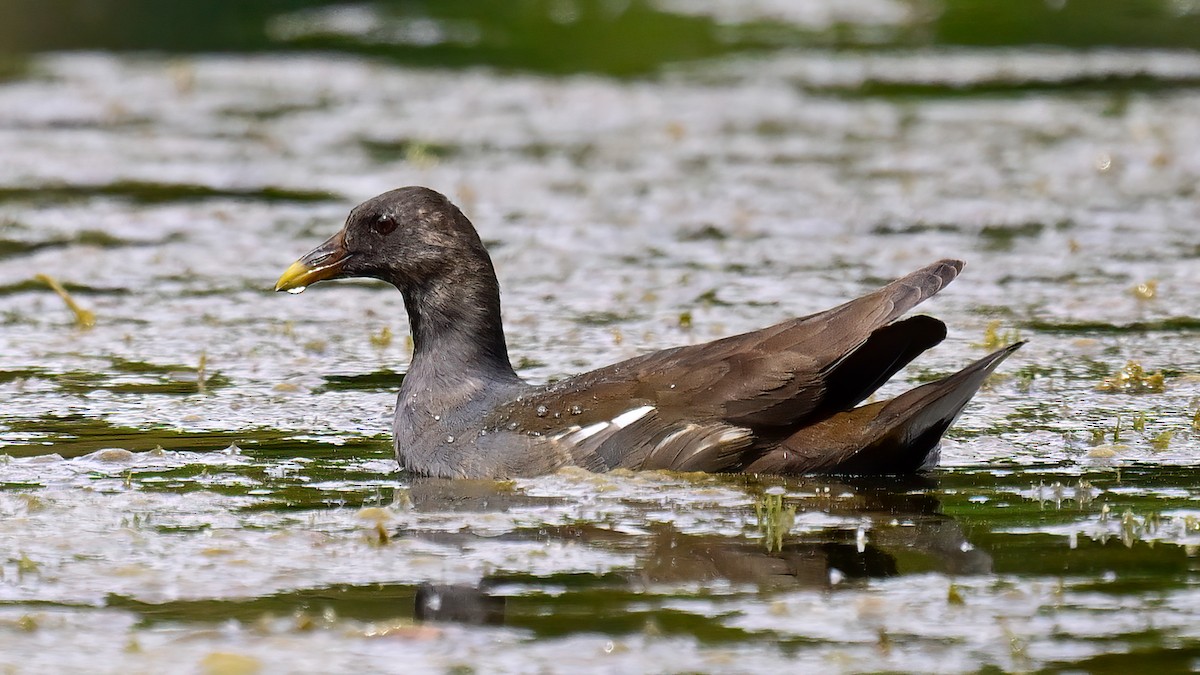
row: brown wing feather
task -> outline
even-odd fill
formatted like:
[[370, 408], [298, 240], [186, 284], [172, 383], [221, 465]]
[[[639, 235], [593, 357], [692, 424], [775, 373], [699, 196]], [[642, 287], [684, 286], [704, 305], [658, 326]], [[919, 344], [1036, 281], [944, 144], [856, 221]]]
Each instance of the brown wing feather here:
[[[659, 351], [595, 370], [551, 385], [531, 397], [497, 411], [497, 419], [539, 420], [526, 425], [526, 431], [550, 432], [564, 425], [563, 417], [581, 426], [609, 419], [639, 405], [652, 405], [663, 422], [691, 419], [713, 419], [746, 426], [782, 426], [796, 424], [813, 415], [827, 399], [830, 374], [869, 340], [872, 334], [950, 283], [964, 266], [960, 260], [944, 260], [922, 268], [867, 295], [819, 313], [786, 321], [763, 329], [702, 344]], [[882, 380], [875, 374], [865, 376], [869, 385], [856, 388], [855, 396], [867, 396]]]

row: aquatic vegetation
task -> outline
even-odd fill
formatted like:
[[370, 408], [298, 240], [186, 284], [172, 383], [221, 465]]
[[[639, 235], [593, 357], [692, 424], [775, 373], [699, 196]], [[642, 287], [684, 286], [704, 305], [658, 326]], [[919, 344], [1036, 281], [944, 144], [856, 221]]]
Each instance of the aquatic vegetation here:
[[[1102, 428], [1095, 428], [1090, 430], [1090, 437], [1089, 444], [1093, 446], [1099, 446], [1105, 443], [1110, 432], [1106, 429]], [[1119, 423], [1112, 433], [1114, 443], [1119, 442]]]
[[387, 369], [381, 369], [369, 372], [353, 375], [327, 375], [323, 377], [324, 383], [320, 390], [376, 390], [394, 392], [400, 385], [404, 378], [404, 373]]
[[[1046, 228], [1046, 224], [1041, 222], [1025, 222], [1016, 224], [1006, 224], [986, 225], [979, 232], [980, 237], [984, 240], [987, 247], [997, 250], [1011, 250], [1019, 238], [1036, 238], [1041, 235]], [[1070, 226], [1069, 221], [1064, 221], [1056, 229], [1065, 229]]]
[[41, 565], [32, 559], [25, 553], [21, 552], [15, 561], [17, 570], [19, 575], [22, 575], [35, 573], [40, 569]]
[[376, 161], [383, 162], [403, 161], [421, 167], [427, 168], [435, 165], [441, 160], [454, 157], [462, 152], [462, 148], [452, 145], [412, 139], [385, 140], [362, 140], [361, 145]]
[[115, 181], [110, 183], [94, 185], [62, 184], [58, 183], [33, 187], [0, 187], [0, 203], [12, 201], [56, 202], [85, 199], [91, 197], [114, 197], [145, 205], [213, 199], [236, 199], [259, 200], [265, 202], [313, 202], [330, 201], [338, 198], [333, 193], [316, 190], [296, 190], [269, 186], [253, 188], [219, 188], [203, 185], [158, 183], [138, 181]]
[[1158, 281], [1153, 279], [1138, 284], [1131, 289], [1134, 296], [1140, 300], [1150, 300], [1156, 298], [1158, 291]]
[[200, 355], [196, 371], [196, 380], [198, 393], [202, 394], [206, 394], [207, 374], [207, 353], [202, 351]]
[[[1028, 364], [1011, 373], [1011, 377], [1015, 380], [1015, 385], [1018, 391], [1026, 393], [1030, 391], [1034, 383], [1039, 380], [1047, 380], [1056, 374], [1055, 369], [1044, 365], [1034, 364]], [[994, 373], [988, 381], [1001, 381], [1002, 373]], [[1002, 341], [1001, 344], [1007, 344]]]
[[1162, 371], [1148, 373], [1141, 364], [1130, 360], [1115, 376], [1104, 379], [1096, 388], [1100, 391], [1108, 393], [1124, 393], [1129, 394], [1160, 393], [1164, 391], [1165, 387], [1164, 375]]
[[517, 370], [527, 370], [544, 367], [549, 364], [541, 360], [527, 356], [529, 355], [522, 355], [516, 359], [514, 366]]
[[1128, 428], [1123, 426], [1124, 415], [1118, 414], [1112, 428], [1101, 427], [1091, 429], [1087, 441], [1094, 449], [1088, 453], [1091, 457], [1114, 457], [1121, 451], [1130, 449], [1128, 443], [1135, 439], [1128, 438], [1129, 433], [1137, 434], [1140, 440], [1148, 444], [1155, 452], [1162, 452], [1168, 449], [1178, 429], [1161, 427], [1156, 431], [1148, 426], [1152, 421], [1145, 411], [1139, 411], [1133, 415]]
[[107, 391], [116, 394], [144, 394], [185, 395], [199, 393], [206, 393], [213, 389], [228, 386], [232, 381], [221, 373], [208, 371], [206, 355], [201, 354], [203, 362], [194, 367], [174, 364], [162, 365], [115, 357], [103, 359], [105, 366], [97, 369], [73, 369], [57, 372], [44, 368], [31, 368], [12, 371], [0, 371], [0, 383], [22, 381], [39, 381], [52, 384], [61, 393], [81, 395], [97, 391]]
[[639, 318], [636, 314], [611, 311], [596, 311], [578, 315], [574, 320], [581, 325], [594, 326], [604, 326], [617, 325], [631, 322]]
[[994, 350], [1019, 341], [1021, 340], [1019, 331], [1015, 329], [1002, 331], [1000, 329], [1004, 322], [1000, 320], [992, 320], [987, 324], [981, 341], [972, 345], [978, 347], [988, 350]]
[[380, 329], [378, 333], [374, 333], [369, 336], [370, 343], [375, 347], [381, 350], [386, 348], [392, 343], [393, 337], [393, 332], [390, 326], [385, 325]]
[[56, 279], [45, 274], [37, 274], [35, 278], [50, 287], [64, 302], [74, 315], [75, 326], [85, 330], [94, 327], [96, 320], [95, 313], [80, 306], [67, 291]]
[[1176, 432], [1174, 429], [1167, 429], [1156, 434], [1149, 439], [1149, 441], [1154, 450], [1161, 452], [1168, 450], [1170, 443]]
[[386, 525], [392, 519], [392, 515], [387, 509], [379, 507], [366, 507], [359, 510], [355, 517], [370, 523], [370, 528], [367, 538], [368, 543], [377, 546], [385, 546], [390, 542], [391, 538]]
[[723, 241], [729, 238], [729, 234], [715, 225], [709, 223], [693, 229], [681, 229], [676, 234], [676, 239], [682, 242]]
[[948, 585], [947, 598], [947, 604], [954, 605], [964, 605], [965, 601], [961, 593], [956, 584], [952, 583]]
[[[75, 245], [103, 248], [118, 248], [128, 246], [137, 246], [160, 245], [173, 242], [177, 238], [170, 236], [155, 240], [137, 240], [121, 238], [106, 232], [95, 230], [83, 230], [67, 236], [55, 236], [41, 239], [0, 237], [0, 259], [27, 255], [46, 250], [63, 248]], [[0, 287], [0, 293], [9, 294], [28, 289], [29, 283], [18, 282]], [[112, 293], [122, 292], [115, 289], [96, 289], [76, 284], [75, 289], [86, 289], [91, 292], [102, 290]], [[0, 224], [0, 230], [9, 229]]]
[[692, 302], [709, 307], [725, 307], [732, 306], [732, 303], [720, 299], [717, 295], [718, 289], [712, 288], [702, 293], [695, 298]]
[[782, 550], [785, 535], [790, 531], [795, 521], [796, 511], [796, 506], [784, 506], [784, 492], [782, 488], [770, 488], [760, 496], [754, 505], [758, 530], [763, 537], [765, 546], [768, 552]]
[[1053, 321], [1037, 319], [1023, 322], [1023, 327], [1034, 331], [1055, 334], [1079, 334], [1089, 336], [1100, 334], [1138, 334], [1156, 332], [1200, 331], [1200, 317], [1188, 316], [1178, 316], [1169, 318], [1123, 323], [1118, 323], [1103, 321]]

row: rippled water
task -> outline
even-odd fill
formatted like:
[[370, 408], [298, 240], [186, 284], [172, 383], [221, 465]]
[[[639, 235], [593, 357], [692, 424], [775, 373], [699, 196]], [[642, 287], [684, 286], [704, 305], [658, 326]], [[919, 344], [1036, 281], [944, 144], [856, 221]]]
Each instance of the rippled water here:
[[[1186, 38], [1198, 15], [1174, 2], [1155, 42], [1138, 42], [1110, 5], [1072, 33], [1082, 40], [998, 47], [960, 31], [976, 3], [951, 2], [935, 17], [919, 3], [694, 3], [557, 5], [475, 19], [458, 4], [425, 22], [368, 5], [265, 16], [267, 46], [207, 44], [163, 56], [150, 29], [117, 52], [39, 51], [0, 61], [0, 555], [0, 666], [15, 672], [559, 671], [746, 672], [802, 667], [838, 671], [1197, 669], [1200, 665], [1198, 600], [1200, 405], [1200, 55]], [[965, 257], [966, 273], [924, 308], [948, 322], [951, 337], [888, 386], [891, 393], [979, 358], [990, 334], [1030, 340], [969, 407], [945, 444], [942, 470], [902, 482], [573, 472], [505, 483], [424, 481], [396, 472], [388, 436], [395, 388], [407, 364], [406, 321], [398, 293], [373, 282], [323, 284], [296, 298], [270, 292], [281, 270], [336, 229], [355, 202], [407, 183], [433, 186], [461, 204], [490, 246], [501, 278], [512, 357], [526, 378], [544, 381], [673, 344], [703, 341], [829, 307], [941, 256]], [[1161, 392], [1102, 391], [1130, 361], [1162, 377]], [[96, 323], [87, 330], [37, 274], [56, 278]], [[606, 23], [599, 6], [629, 50], [579, 42]], [[631, 31], [639, 25], [693, 37], [655, 41]], [[1044, 20], [1081, 21], [1075, 2]]]

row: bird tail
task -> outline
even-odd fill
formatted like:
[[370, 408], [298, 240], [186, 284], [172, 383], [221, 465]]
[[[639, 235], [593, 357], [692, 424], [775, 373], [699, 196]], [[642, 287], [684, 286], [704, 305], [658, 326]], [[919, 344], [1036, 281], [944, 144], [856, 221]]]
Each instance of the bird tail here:
[[933, 468], [939, 459], [939, 446], [942, 435], [951, 425], [985, 380], [999, 364], [1025, 343], [1018, 342], [978, 360], [957, 373], [917, 387], [889, 400], [873, 403], [835, 414], [817, 423], [801, 429], [746, 467], [746, 472], [781, 473], [876, 474], [906, 474]]

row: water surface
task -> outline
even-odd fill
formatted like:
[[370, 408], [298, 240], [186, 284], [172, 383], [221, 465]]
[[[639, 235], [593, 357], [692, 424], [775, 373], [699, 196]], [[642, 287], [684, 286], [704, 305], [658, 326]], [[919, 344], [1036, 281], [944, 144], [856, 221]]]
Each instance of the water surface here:
[[[489, 13], [461, 2], [426, 6], [278, 4], [260, 15], [217, 6], [203, 18], [146, 14], [127, 31], [80, 32], [64, 17], [29, 43], [12, 40], [0, 70], [0, 610], [0, 666], [18, 672], [552, 671], [755, 672], [802, 667], [842, 671], [1195, 669], [1200, 661], [1197, 607], [1200, 275], [1200, 74], [1195, 11], [1188, 3], [1104, 3], [1084, 17], [1082, 3], [1015, 3], [1007, 15], [987, 2], [899, 3], [845, 3], [515, 3]], [[388, 437], [395, 388], [408, 363], [407, 324], [398, 293], [373, 282], [326, 283], [296, 298], [270, 292], [288, 263], [335, 231], [355, 202], [408, 183], [446, 192], [474, 220], [496, 259], [512, 356], [524, 377], [542, 382], [658, 348], [712, 339], [829, 307], [941, 256], [967, 259], [965, 275], [923, 308], [947, 321], [951, 336], [884, 390], [890, 394], [978, 359], [992, 340], [1030, 340], [980, 394], [945, 441], [943, 468], [920, 480], [890, 481], [575, 472], [501, 483], [423, 481], [396, 471]], [[37, 274], [51, 275], [96, 319], [87, 330]], [[1130, 360], [1162, 384], [1117, 379]], [[40, 20], [14, 2], [8, 27]], [[167, 29], [194, 20], [191, 43]]]

